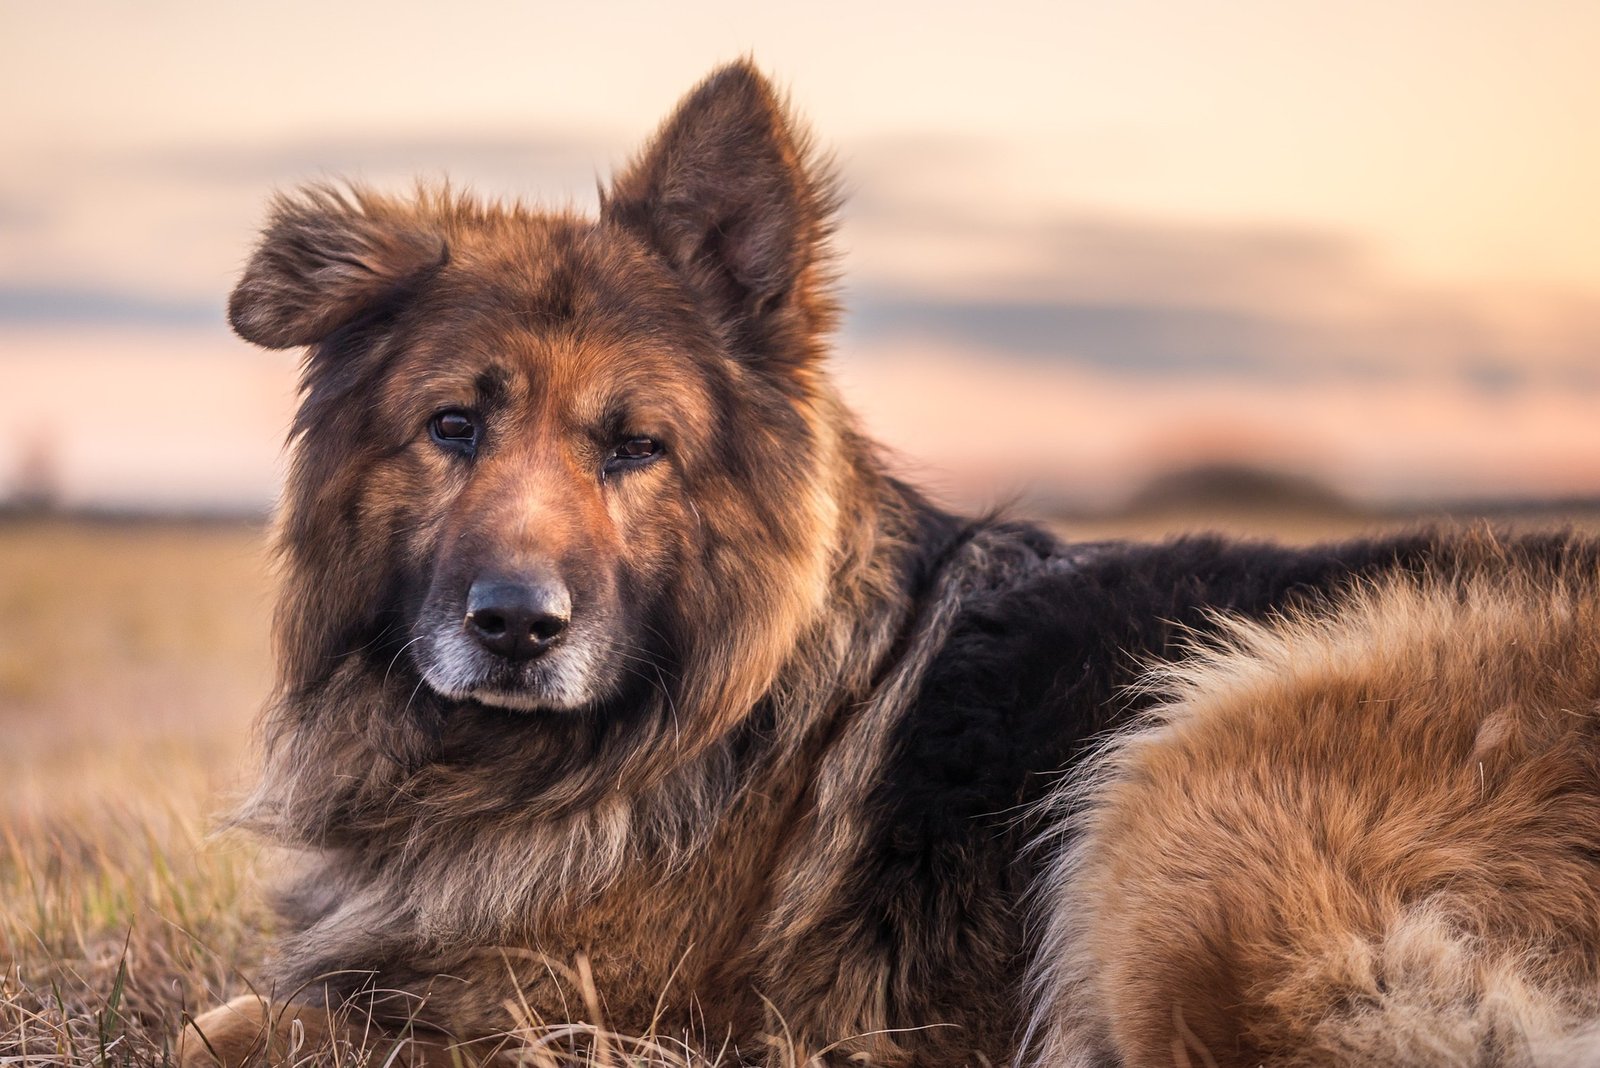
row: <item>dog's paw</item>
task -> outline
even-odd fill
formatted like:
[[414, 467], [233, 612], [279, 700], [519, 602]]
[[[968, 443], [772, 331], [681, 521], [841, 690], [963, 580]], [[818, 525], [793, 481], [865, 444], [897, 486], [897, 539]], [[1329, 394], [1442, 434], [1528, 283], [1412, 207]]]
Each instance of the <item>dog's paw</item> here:
[[388, 1030], [348, 1007], [337, 1010], [306, 1002], [272, 1002], [254, 995], [242, 995], [193, 1019], [183, 1030], [177, 1044], [177, 1068], [273, 1068], [342, 1061], [347, 1053], [356, 1059], [411, 1068], [479, 1064], [482, 1058], [450, 1041], [442, 1032], [409, 1026], [400, 1031]]
[[178, 1068], [263, 1068], [268, 1065], [292, 1064], [327, 1045], [333, 1031], [329, 1010], [320, 1006], [269, 1001], [252, 994], [238, 997], [191, 1020], [178, 1038]]

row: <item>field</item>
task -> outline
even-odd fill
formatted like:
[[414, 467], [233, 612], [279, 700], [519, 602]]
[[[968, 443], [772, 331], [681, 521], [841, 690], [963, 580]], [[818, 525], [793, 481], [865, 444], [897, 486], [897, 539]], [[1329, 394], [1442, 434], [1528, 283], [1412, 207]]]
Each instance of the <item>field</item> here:
[[253, 525], [76, 524], [43, 522], [0, 526], [0, 932], [0, 1063], [162, 1063], [165, 1043], [183, 1012], [205, 1007], [243, 982], [238, 967], [256, 952], [261, 926], [250, 873], [255, 853], [247, 843], [210, 832], [238, 784], [249, 721], [269, 683], [269, 579], [261, 529]]
[[[270, 924], [256, 892], [259, 847], [219, 828], [230, 801], [247, 781], [248, 727], [270, 684], [269, 624], [271, 588], [264, 530], [253, 524], [119, 523], [42, 520], [0, 523], [0, 1064], [165, 1064], [181, 1020], [247, 988]], [[1199, 525], [1302, 541], [1372, 529], [1367, 520], [1250, 512], [1225, 518], [1173, 515], [1136, 521], [1065, 524], [1068, 536], [1153, 535]], [[1599, 528], [1592, 515], [1532, 517]]]

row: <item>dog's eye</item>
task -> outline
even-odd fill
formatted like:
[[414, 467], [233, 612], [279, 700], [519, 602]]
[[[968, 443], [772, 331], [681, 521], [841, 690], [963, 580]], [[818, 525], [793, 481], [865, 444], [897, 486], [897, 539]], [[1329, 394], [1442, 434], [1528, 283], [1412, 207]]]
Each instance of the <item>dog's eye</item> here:
[[431, 419], [429, 425], [430, 434], [434, 441], [445, 448], [471, 455], [477, 447], [481, 431], [478, 420], [473, 413], [460, 409], [445, 409], [435, 414]]
[[662, 443], [649, 437], [638, 436], [625, 439], [615, 447], [604, 463], [604, 472], [609, 474], [653, 460], [663, 452]]
[[660, 444], [653, 439], [642, 437], [631, 438], [619, 445], [616, 451], [618, 458], [633, 460], [645, 459], [655, 455], [660, 451]]

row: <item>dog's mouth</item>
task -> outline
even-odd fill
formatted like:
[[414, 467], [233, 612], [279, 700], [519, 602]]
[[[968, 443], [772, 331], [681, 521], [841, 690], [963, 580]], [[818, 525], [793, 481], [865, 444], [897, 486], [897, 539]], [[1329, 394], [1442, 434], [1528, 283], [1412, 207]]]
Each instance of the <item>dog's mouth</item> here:
[[518, 662], [487, 653], [453, 627], [442, 634], [435, 632], [413, 643], [410, 654], [424, 685], [446, 701], [465, 702], [505, 711], [524, 712], [573, 712], [593, 703], [601, 689], [596, 668], [600, 659], [592, 644], [577, 633], [568, 636], [561, 644], [536, 658]]

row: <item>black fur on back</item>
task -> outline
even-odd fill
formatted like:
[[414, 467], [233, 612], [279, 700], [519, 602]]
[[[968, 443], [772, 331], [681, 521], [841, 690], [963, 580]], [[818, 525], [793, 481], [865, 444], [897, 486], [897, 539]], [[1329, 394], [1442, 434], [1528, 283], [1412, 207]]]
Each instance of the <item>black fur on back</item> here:
[[[939, 1049], [931, 1063], [959, 1063], [965, 1049], [988, 1056], [1010, 1049], [1026, 1003], [1020, 979], [1028, 968], [1027, 899], [1042, 864], [1027, 846], [1038, 833], [1035, 807], [1093, 746], [1161, 696], [1133, 686], [1147, 668], [1204, 641], [1219, 613], [1256, 618], [1328, 600], [1350, 585], [1399, 570], [1414, 572], [1457, 567], [1462, 545], [1459, 534], [1432, 531], [1300, 548], [1193, 535], [1153, 544], [1118, 542], [1064, 544], [1033, 526], [1011, 524], [990, 528], [1030, 562], [1007, 582], [969, 592], [919, 691], [894, 730], [890, 754], [869, 802], [873, 828], [842, 893], [796, 955], [843, 956], [868, 946], [896, 964], [888, 1016], [908, 1027], [927, 1020], [954, 1026], [931, 1037], [908, 1036], [903, 1043]], [[1600, 548], [1591, 541], [1559, 533], [1513, 538], [1507, 551], [1552, 567], [1600, 568]]]

